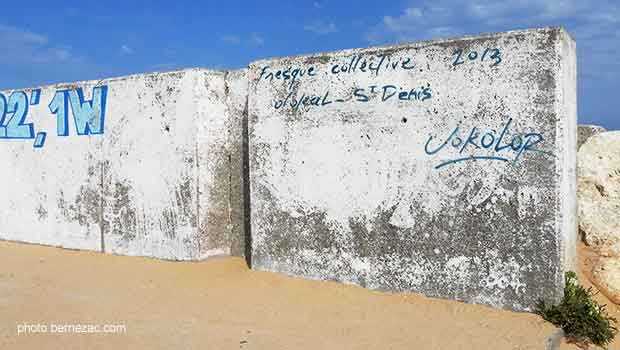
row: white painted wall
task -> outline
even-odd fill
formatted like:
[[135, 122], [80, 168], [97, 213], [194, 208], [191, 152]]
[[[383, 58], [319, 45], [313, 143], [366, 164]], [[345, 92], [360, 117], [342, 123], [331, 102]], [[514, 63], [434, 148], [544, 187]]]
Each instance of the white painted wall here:
[[[562, 294], [563, 272], [575, 265], [575, 174], [576, 100], [574, 43], [563, 29], [541, 29], [257, 61], [247, 70], [228, 72], [195, 69], [41, 87], [40, 102], [30, 105], [24, 122], [35, 126], [31, 139], [3, 139], [20, 127], [9, 121], [16, 98], [11, 99], [12, 91], [4, 92], [8, 116], [0, 126], [0, 159], [5, 166], [0, 173], [0, 239], [178, 260], [194, 260], [216, 255], [248, 253], [243, 230], [251, 208], [252, 267], [312, 278], [338, 280], [377, 289], [420, 292], [435, 296], [527, 311], [538, 298], [557, 300]], [[56, 118], [47, 106], [58, 93], [73, 97], [66, 107], [74, 112], [77, 88], [83, 90], [82, 110], [88, 107], [95, 88], [107, 87], [104, 134], [77, 136], [73, 113], [68, 113], [68, 136], [57, 136]], [[541, 139], [535, 149], [468, 146], [464, 149], [448, 146], [435, 153], [428, 151], [427, 142], [434, 151], [444, 140], [465, 142], [472, 130], [481, 132], [475, 143], [486, 133], [497, 139], [511, 120], [502, 145], [516, 137]], [[249, 137], [249, 189], [243, 162], [247, 126]], [[412, 90], [432, 97], [403, 99], [399, 92]], [[360, 60], [382, 65], [380, 74], [361, 67]], [[33, 147], [35, 133], [48, 132], [42, 148]], [[396, 89], [396, 94], [382, 102], [384, 86]], [[305, 97], [305, 106], [296, 109], [289, 101]], [[294, 69], [304, 70], [294, 81], [287, 79]], [[25, 97], [33, 100], [35, 89], [25, 89]], [[449, 161], [472, 156], [492, 159]], [[338, 72], [345, 66], [356, 65], [356, 71]], [[103, 108], [94, 104], [95, 117]]]
[[[226, 73], [201, 69], [190, 69], [174, 72], [146, 74], [111, 79], [45, 87], [41, 89], [40, 104], [30, 107], [26, 121], [34, 123], [36, 130], [48, 131], [46, 141], [42, 148], [33, 148], [33, 140], [1, 140], [6, 168], [0, 175], [8, 193], [0, 198], [0, 211], [7, 214], [0, 218], [0, 238], [92, 250], [102, 250], [101, 234], [103, 230], [105, 251], [116, 254], [149, 256], [167, 259], [197, 259], [230, 253], [230, 166], [228, 136], [231, 115], [227, 106]], [[77, 136], [71, 115], [68, 136], [56, 136], [56, 119], [47, 107], [57, 90], [83, 88], [85, 100], [91, 100], [94, 86], [107, 86], [104, 135]], [[3, 93], [8, 98], [12, 92]]]
[[[100, 239], [99, 214], [93, 211], [92, 203], [98, 201], [100, 180], [98, 176], [101, 159], [102, 137], [98, 135], [88, 136], [76, 136], [71, 120], [70, 128], [71, 137], [56, 137], [56, 117], [49, 111], [48, 106], [57, 90], [61, 90], [71, 87], [64, 85], [41, 87], [40, 102], [34, 106], [29, 104], [26, 122], [32, 123], [35, 134], [42, 131], [48, 133], [43, 148], [33, 148], [33, 139], [0, 139], [3, 168], [0, 172], [0, 181], [4, 190], [0, 198], [0, 238], [11, 240], [52, 245], [78, 249], [99, 250]], [[8, 99], [14, 91], [7, 91], [2, 93]], [[7, 112], [4, 126], [12, 115]], [[30, 100], [31, 88], [25, 91]], [[85, 89], [86, 94], [90, 94], [89, 89]]]
[[[430, 295], [521, 310], [530, 308], [538, 298], [555, 299], [561, 297], [563, 272], [574, 254], [574, 192], [575, 112], [574, 43], [562, 29], [542, 29], [310, 55], [263, 60], [252, 63], [249, 75], [250, 167], [253, 267], [312, 278], [346, 281], [377, 289], [420, 292]], [[498, 139], [511, 118], [502, 146], [517, 135], [543, 138], [534, 151], [520, 148], [497, 150], [495, 144], [487, 148], [470, 145], [464, 149], [449, 146], [436, 153], [424, 151], [429, 138], [433, 151], [454, 131], [465, 142], [473, 129], [481, 135], [474, 141], [480, 146], [480, 137], [488, 132]], [[399, 92], [428, 87], [433, 97], [425, 100], [400, 100], [397, 95], [382, 102], [382, 86], [397, 86]], [[322, 100], [327, 92], [331, 103], [314, 107], [309, 99], [303, 108], [277, 106], [288, 97], [318, 96]], [[359, 69], [338, 74], [343, 65], [355, 65], [359, 56], [377, 66], [384, 56], [383, 69], [379, 74]], [[281, 70], [305, 69], [306, 75], [292, 83]], [[362, 103], [358, 89], [370, 90], [375, 85], [379, 91]], [[444, 162], [470, 156], [499, 157], [505, 160], [471, 159], [455, 163]], [[409, 59], [416, 67], [406, 70], [401, 64]], [[459, 60], [457, 50], [464, 51]]]

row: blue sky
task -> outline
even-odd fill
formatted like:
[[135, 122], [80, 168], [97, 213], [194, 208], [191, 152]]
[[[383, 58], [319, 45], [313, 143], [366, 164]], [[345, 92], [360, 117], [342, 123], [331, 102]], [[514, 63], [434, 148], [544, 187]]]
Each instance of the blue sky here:
[[1, 4], [4, 16], [0, 17], [0, 65], [0, 89], [19, 88], [61, 82], [95, 79], [136, 73], [189, 67], [236, 68], [245, 66], [254, 59], [428, 39], [563, 24], [577, 41], [579, 72], [578, 78], [579, 122], [600, 124], [610, 129], [620, 129], [620, 97], [618, 91], [620, 76], [620, 1], [506, 0], [499, 2], [471, 0], [466, 2], [445, 0], [417, 1], [302, 1], [291, 2], [265, 0], [258, 2], [230, 0], [224, 1], [65, 1], [7, 1]]

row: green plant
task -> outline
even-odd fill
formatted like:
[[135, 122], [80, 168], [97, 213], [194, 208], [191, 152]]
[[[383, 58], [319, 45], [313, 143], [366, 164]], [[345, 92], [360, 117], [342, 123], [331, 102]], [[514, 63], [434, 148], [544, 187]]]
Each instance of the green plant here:
[[536, 306], [535, 313], [539, 314], [546, 320], [563, 329], [566, 337], [575, 342], [587, 344], [589, 342], [599, 346], [604, 346], [611, 342], [618, 330], [614, 325], [618, 321], [614, 318], [609, 316], [605, 310], [605, 305], [599, 305], [593, 298], [592, 288], [586, 289], [578, 284], [577, 276], [574, 272], [570, 271], [565, 273], [565, 282], [564, 295], [562, 301], [556, 305], [550, 305], [541, 300]]

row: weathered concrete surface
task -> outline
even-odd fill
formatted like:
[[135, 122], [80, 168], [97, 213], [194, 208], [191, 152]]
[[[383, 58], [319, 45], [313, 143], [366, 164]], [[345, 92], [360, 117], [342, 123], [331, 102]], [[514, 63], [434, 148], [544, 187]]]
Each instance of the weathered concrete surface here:
[[[563, 29], [551, 28], [396, 46], [256, 61], [250, 66], [248, 103], [251, 201], [252, 267], [316, 279], [336, 280], [389, 291], [416, 291], [431, 296], [528, 311], [539, 298], [558, 300], [562, 294], [564, 270], [575, 269], [575, 213], [576, 87], [575, 44]], [[471, 135], [474, 144], [466, 142]]]
[[[3, 181], [13, 193], [0, 199], [0, 210], [11, 215], [3, 215], [0, 224], [0, 238], [94, 250], [126, 255], [141, 255], [174, 260], [201, 259], [211, 255], [230, 255], [232, 242], [231, 161], [230, 141], [231, 113], [228, 107], [226, 73], [199, 69], [189, 69], [175, 72], [147, 74], [42, 88], [40, 104], [30, 109], [27, 120], [35, 122], [37, 129], [48, 130], [45, 146], [35, 149], [28, 140], [0, 140], [7, 151], [1, 153], [10, 172], [3, 172]], [[63, 126], [57, 126], [48, 106], [55, 91], [82, 89], [82, 98], [76, 93], [74, 99], [83, 104], [89, 102], [97, 117], [103, 113], [103, 132], [96, 135], [78, 135], [72, 117], [76, 110], [69, 97], [68, 135], [62, 137], [55, 135]], [[95, 99], [95, 90], [105, 88], [105, 98]]]
[[250, 248], [248, 243], [250, 238], [249, 227], [249, 213], [247, 208], [249, 204], [249, 199], [247, 159], [247, 106], [248, 90], [247, 69], [228, 71], [226, 78], [227, 106], [229, 110], [228, 141], [230, 157], [230, 195], [231, 215], [230, 219], [232, 223], [231, 234], [231, 254], [237, 256], [244, 256], [249, 263], [250, 255]]
[[[0, 97], [0, 129], [0, 146], [2, 150], [0, 157], [3, 165], [0, 175], [3, 190], [0, 199], [0, 239], [10, 240], [51, 245], [77, 249], [99, 250], [101, 237], [100, 232], [100, 177], [102, 138], [98, 135], [77, 136], [71, 119], [69, 126], [71, 136], [63, 137], [56, 136], [57, 122], [55, 115], [51, 113], [48, 106], [58, 90], [74, 90], [78, 86], [66, 85], [58, 85], [20, 91], [3, 91]], [[27, 126], [13, 126], [15, 108], [9, 107], [12, 96], [23, 97], [15, 100], [19, 110], [28, 112], [22, 124]], [[35, 134], [47, 131], [46, 139], [42, 148], [33, 148]], [[20, 138], [7, 139], [7, 129], [10, 134], [25, 132]], [[27, 124], [32, 126], [32, 133], [29, 129]]]
[[579, 228], [584, 238], [584, 242], [600, 255], [620, 257], [620, 131], [599, 133], [589, 138], [580, 149], [578, 155], [578, 190]]
[[600, 126], [596, 125], [583, 125], [579, 124], [578, 127], [577, 146], [577, 150], [579, 150], [582, 145], [592, 136], [606, 131], [606, 129]]
[[172, 73], [134, 76], [117, 81], [116, 94], [110, 93], [110, 108], [118, 107], [117, 112], [110, 115], [110, 135], [104, 138], [104, 158], [108, 162], [104, 168], [105, 208], [105, 251], [126, 255], [143, 255], [174, 259], [198, 259], [211, 255], [230, 254], [230, 238], [227, 233], [228, 222], [229, 159], [226, 151], [227, 115], [224, 73], [198, 70], [186, 70]]

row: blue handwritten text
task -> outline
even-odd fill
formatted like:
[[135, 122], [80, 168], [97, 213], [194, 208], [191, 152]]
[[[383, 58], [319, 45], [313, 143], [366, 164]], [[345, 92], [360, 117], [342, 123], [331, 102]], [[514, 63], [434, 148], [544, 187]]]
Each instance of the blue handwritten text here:
[[481, 53], [475, 50], [471, 50], [466, 53], [462, 49], [458, 49], [453, 52], [454, 59], [452, 65], [455, 66], [465, 63], [466, 60], [473, 61], [480, 60], [480, 62], [484, 62], [486, 58], [488, 61], [492, 61], [491, 67], [496, 66], [502, 62], [501, 51], [500, 49], [496, 48], [491, 49], [487, 48]]
[[[484, 132], [474, 126], [464, 134], [460, 134], [461, 130], [460, 126], [455, 127], [451, 134], [442, 141], [436, 143], [433, 136], [429, 136], [425, 144], [424, 150], [427, 155], [435, 155], [451, 147], [457, 150], [458, 154], [455, 158], [442, 161], [433, 168], [438, 169], [446, 166], [457, 163], [476, 160], [483, 160], [507, 162], [511, 161], [513, 165], [517, 164], [521, 157], [528, 152], [550, 154], [537, 148], [544, 140], [543, 135], [537, 132], [509, 135], [509, 130], [512, 123], [512, 118], [508, 118], [501, 132], [497, 134], [493, 130]], [[481, 151], [486, 153], [480, 155]]]

